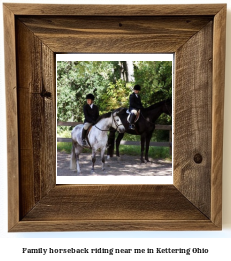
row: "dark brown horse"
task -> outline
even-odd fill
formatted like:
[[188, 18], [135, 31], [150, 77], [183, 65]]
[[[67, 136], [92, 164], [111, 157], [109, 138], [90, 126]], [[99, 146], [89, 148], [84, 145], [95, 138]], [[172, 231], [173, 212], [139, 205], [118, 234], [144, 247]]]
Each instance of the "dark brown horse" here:
[[[171, 116], [172, 116], [172, 99], [166, 99], [168, 100], [161, 101], [148, 107], [141, 110], [140, 116], [138, 120], [135, 124], [135, 130], [129, 130], [129, 124], [127, 120], [128, 115], [125, 107], [121, 112], [119, 116], [125, 128], [125, 132], [134, 135], [141, 135], [141, 163], [149, 162], [148, 155], [150, 141], [154, 130], [155, 130], [155, 122], [163, 112]], [[108, 147], [107, 154], [108, 158], [113, 157], [115, 137], [116, 130], [110, 129], [108, 140]], [[119, 146], [122, 139], [125, 133], [119, 133], [116, 142], [116, 156], [120, 158], [119, 150]], [[146, 143], [145, 158], [144, 157], [144, 149]]]

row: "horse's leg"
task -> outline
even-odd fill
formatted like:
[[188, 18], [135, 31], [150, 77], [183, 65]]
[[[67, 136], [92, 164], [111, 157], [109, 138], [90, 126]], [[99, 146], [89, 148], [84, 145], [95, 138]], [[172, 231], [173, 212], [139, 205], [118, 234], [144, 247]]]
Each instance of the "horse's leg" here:
[[94, 173], [95, 171], [94, 166], [96, 159], [96, 151], [93, 147], [92, 150], [92, 171], [90, 172]]
[[150, 162], [148, 158], [149, 147], [151, 138], [152, 136], [152, 132], [150, 133], [146, 136], [146, 145], [145, 160], [148, 162]]
[[110, 130], [108, 137], [108, 143], [107, 156], [108, 160], [110, 157], [113, 157], [114, 149], [115, 135], [116, 131], [114, 130]]
[[144, 158], [144, 147], [146, 135], [141, 135], [141, 163], [145, 163]]
[[72, 145], [71, 156], [70, 165], [70, 169], [76, 169], [76, 163], [75, 150], [75, 146], [73, 142]]
[[80, 174], [81, 172], [80, 166], [79, 163], [79, 156], [82, 151], [82, 147], [78, 145], [77, 145], [75, 149], [75, 154], [77, 169], [77, 174]]
[[82, 147], [77, 144], [78, 143], [73, 143], [71, 156], [70, 169], [77, 169], [77, 174], [80, 174], [81, 170], [80, 171], [79, 160], [79, 156], [82, 151]]
[[119, 147], [121, 141], [124, 135], [124, 133], [119, 133], [117, 138], [116, 141], [116, 155], [118, 160], [120, 160]]
[[104, 156], [106, 148], [101, 148], [101, 154], [102, 168], [103, 172], [105, 169], [105, 157]]

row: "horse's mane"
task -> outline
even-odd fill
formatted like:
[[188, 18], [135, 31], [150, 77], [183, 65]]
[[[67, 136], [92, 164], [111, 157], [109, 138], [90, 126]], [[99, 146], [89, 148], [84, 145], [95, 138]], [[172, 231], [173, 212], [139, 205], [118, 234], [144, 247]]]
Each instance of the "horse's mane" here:
[[122, 115], [122, 114], [126, 113], [127, 109], [128, 108], [122, 107], [116, 109], [112, 112], [114, 112], [118, 111], [119, 112], [118, 115]]
[[124, 109], [125, 110], [127, 109], [123, 107], [120, 107], [112, 111], [112, 113], [118, 112], [118, 115], [122, 113], [123, 113]]
[[122, 113], [125, 108], [126, 111], [126, 108], [121, 107], [117, 109], [116, 109], [113, 111], [105, 113], [99, 116], [95, 124], [96, 124], [101, 120], [105, 118], [109, 118], [110, 117], [112, 113], [119, 112], [118, 115]]
[[168, 100], [164, 100], [156, 103], [146, 108], [142, 109], [144, 111], [149, 111], [159, 107], [160, 105], [166, 102], [170, 102], [172, 100], [170, 99], [166, 99]]
[[[165, 102], [169, 103], [167, 102], [171, 102], [171, 98], [167, 98], [169, 99], [163, 100], [161, 101], [149, 106], [150, 107], [144, 108], [140, 111], [142, 111], [147, 112], [159, 107], [161, 105], [165, 103]], [[119, 107], [121, 108], [118, 108], [111, 113], [113, 113], [117, 111], [119, 111], [119, 115], [126, 114], [127, 114], [127, 112], [128, 108], [123, 107]], [[97, 121], [98, 123], [98, 120]]]
[[105, 118], [107, 118], [111, 116], [111, 112], [107, 112], [109, 113], [105, 113], [99, 116], [95, 123], [96, 124], [101, 120]]

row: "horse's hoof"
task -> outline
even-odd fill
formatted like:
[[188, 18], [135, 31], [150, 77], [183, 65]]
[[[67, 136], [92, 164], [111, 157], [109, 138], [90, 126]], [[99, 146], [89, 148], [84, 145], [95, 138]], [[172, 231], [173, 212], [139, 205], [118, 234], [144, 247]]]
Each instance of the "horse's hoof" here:
[[117, 161], [121, 161], [121, 157], [119, 156], [117, 156]]
[[93, 170], [91, 170], [91, 174], [95, 174], [95, 171]]

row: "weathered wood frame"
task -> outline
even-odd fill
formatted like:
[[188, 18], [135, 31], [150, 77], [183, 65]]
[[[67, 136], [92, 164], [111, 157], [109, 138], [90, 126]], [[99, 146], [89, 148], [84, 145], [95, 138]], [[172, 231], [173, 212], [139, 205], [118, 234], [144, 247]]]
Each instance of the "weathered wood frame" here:
[[[65, 5], [3, 4], [4, 12], [4, 26], [6, 85], [8, 161], [8, 185], [9, 189], [8, 202], [9, 215], [8, 228], [10, 232], [33, 231], [143, 230], [222, 230], [222, 219], [221, 212], [223, 113], [225, 56], [226, 5], [152, 5], [148, 6], [132, 5], [119, 6], [99, 5]], [[175, 69], [175, 87], [174, 166], [174, 185], [55, 185], [55, 123], [55, 53], [69, 53], [67, 52], [100, 53], [175, 53], [176, 60]]]

